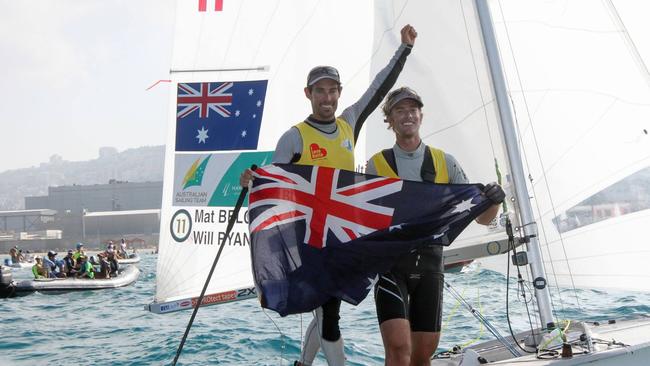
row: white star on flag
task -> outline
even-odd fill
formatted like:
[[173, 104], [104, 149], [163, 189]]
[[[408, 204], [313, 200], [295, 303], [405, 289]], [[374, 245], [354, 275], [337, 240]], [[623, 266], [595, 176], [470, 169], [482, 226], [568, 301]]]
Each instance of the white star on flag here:
[[235, 111], [235, 116], [238, 117], [239, 117], [240, 113], [240, 111], [238, 110]]
[[477, 205], [476, 204], [472, 204], [471, 201], [473, 199], [469, 198], [471, 199], [463, 200], [462, 202], [455, 206], [454, 210], [451, 212], [452, 214], [457, 213], [461, 213], [465, 211], [469, 210], [473, 207]]
[[378, 281], [379, 279], [379, 275], [377, 275], [373, 278], [367, 278], [369, 282], [369, 284], [367, 288], [365, 289], [369, 290], [372, 290], [375, 285]]
[[247, 133], [246, 129], [245, 131], [244, 129], [241, 134], [242, 139], [243, 138], [246, 137]]
[[432, 239], [434, 240], [437, 239], [446, 235], [446, 232], [441, 232], [443, 233], [439, 233], [432, 235]]
[[256, 118], [256, 114], [253, 114], [252, 117], [253, 119]]
[[257, 107], [260, 107], [262, 103], [261, 100], [258, 100], [256, 103]]
[[196, 137], [199, 140], [198, 143], [205, 143], [207, 138], [210, 137], [207, 135], [208, 129], [207, 131], [203, 125], [201, 130], [197, 130], [198, 134]]
[[389, 232], [392, 232], [396, 230], [401, 230], [402, 228], [402, 224], [397, 224], [399, 225], [394, 225], [389, 227]]
[[254, 92], [252, 88], [250, 90], [249, 88], [248, 94], [252, 96]]

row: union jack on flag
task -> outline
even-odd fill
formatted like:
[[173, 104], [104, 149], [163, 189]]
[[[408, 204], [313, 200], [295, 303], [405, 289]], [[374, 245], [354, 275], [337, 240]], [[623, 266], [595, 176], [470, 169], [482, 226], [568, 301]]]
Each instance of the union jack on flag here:
[[232, 81], [227, 83], [198, 83], [198, 87], [195, 87], [197, 84], [178, 84], [179, 91], [177, 99], [177, 105], [179, 110], [177, 113], [178, 118], [183, 118], [196, 111], [198, 112], [200, 118], [208, 118], [210, 109], [224, 117], [229, 117], [231, 113], [226, 107], [232, 106], [232, 93], [227, 92], [233, 85]]
[[267, 83], [266, 79], [255, 81], [238, 81], [187, 83], [179, 83], [177, 95], [176, 136], [176, 151], [202, 151], [243, 150], [256, 149], [258, 141], [260, 127], [263, 115]]
[[249, 200], [249, 221], [254, 279], [264, 307], [277, 311], [281, 315], [311, 311], [333, 296], [356, 305], [367, 295], [377, 274], [384, 273], [396, 263], [400, 256], [420, 246], [437, 245], [449, 245], [469, 223], [492, 204], [481, 193], [481, 186], [476, 184], [453, 184], [443, 185], [367, 175], [325, 167], [277, 164], [256, 169]]
[[256, 177], [268, 179], [269, 183], [260, 185], [251, 190], [250, 209], [267, 205], [274, 205], [273, 210], [267, 210], [255, 218], [250, 224], [250, 231], [255, 232], [299, 220], [306, 220], [306, 233], [304, 242], [316, 248], [321, 248], [326, 245], [326, 235], [330, 230], [342, 243], [390, 226], [394, 208], [370, 203], [369, 201], [400, 191], [402, 186], [402, 181], [395, 178], [377, 177], [343, 186], [337, 186], [342, 170], [314, 167], [308, 179], [274, 165], [256, 170]]

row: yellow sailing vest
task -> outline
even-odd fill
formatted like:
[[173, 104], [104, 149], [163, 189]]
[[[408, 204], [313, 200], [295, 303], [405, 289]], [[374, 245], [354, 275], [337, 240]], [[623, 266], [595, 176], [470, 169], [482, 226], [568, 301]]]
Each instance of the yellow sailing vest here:
[[316, 129], [305, 122], [298, 123], [295, 127], [299, 130], [303, 143], [301, 158], [296, 163], [302, 165], [311, 165], [329, 167], [347, 170], [354, 171], [354, 141], [353, 132], [349, 124], [339, 117], [335, 121], [339, 132], [337, 137], [333, 139], [329, 139]]
[[[432, 147], [426, 146], [430, 152], [433, 163], [433, 167], [435, 174], [435, 178], [433, 183], [444, 184], [449, 184], [449, 179], [444, 151]], [[398, 178], [397, 172], [393, 169], [384, 156], [382, 152], [375, 153], [371, 159], [377, 171], [377, 175], [389, 177]], [[422, 161], [424, 166], [427, 160], [426, 158]], [[430, 180], [422, 178], [428, 182]], [[423, 167], [424, 169], [429, 167]]]

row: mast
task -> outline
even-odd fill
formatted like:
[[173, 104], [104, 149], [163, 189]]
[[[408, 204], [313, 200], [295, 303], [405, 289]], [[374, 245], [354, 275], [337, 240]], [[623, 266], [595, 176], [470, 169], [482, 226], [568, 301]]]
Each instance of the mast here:
[[530, 269], [534, 278], [533, 283], [543, 328], [551, 328], [553, 324], [549, 289], [541, 258], [541, 252], [537, 235], [537, 225], [534, 218], [527, 188], [524, 170], [516, 136], [512, 112], [510, 108], [505, 80], [499, 55], [491, 17], [487, 0], [475, 0], [478, 15], [481, 27], [484, 46], [487, 56], [501, 123], [501, 128], [510, 165], [524, 236], [528, 239], [527, 246]]

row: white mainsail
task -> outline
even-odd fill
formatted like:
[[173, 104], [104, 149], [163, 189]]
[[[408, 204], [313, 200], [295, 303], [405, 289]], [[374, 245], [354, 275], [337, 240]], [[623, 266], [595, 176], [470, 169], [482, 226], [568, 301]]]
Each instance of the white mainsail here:
[[[222, 218], [232, 206], [215, 206], [205, 202], [186, 205], [193, 197], [210, 195], [223, 180], [229, 180], [231, 196], [237, 193], [237, 184], [231, 164], [238, 159], [238, 152], [181, 152], [174, 149], [176, 134], [176, 83], [222, 81], [269, 80], [257, 151], [272, 151], [282, 132], [310, 113], [309, 105], [302, 91], [310, 67], [321, 64], [335, 65], [342, 75], [343, 89], [339, 110], [351, 104], [365, 91], [375, 73], [386, 64], [399, 44], [399, 28], [410, 18], [417, 20], [418, 7], [408, 7], [403, 20], [394, 18], [401, 4], [389, 7], [390, 2], [336, 1], [250, 1], [224, 4], [222, 11], [215, 11], [208, 5], [205, 11], [199, 11], [197, 3], [190, 1], [178, 2], [171, 75], [173, 91], [170, 97], [169, 125], [156, 295], [152, 311], [163, 312], [193, 307], [192, 299], [198, 295], [217, 250], [217, 240], [226, 227], [226, 222], [206, 222], [198, 217], [215, 215]], [[462, 163], [473, 181], [488, 182], [497, 180], [495, 158], [503, 172], [506, 166], [500, 145], [477, 138], [484, 135], [499, 135], [485, 63], [476, 66], [466, 56], [472, 52], [483, 52], [475, 28], [467, 32], [461, 22], [465, 3], [440, 2], [435, 12], [441, 20], [453, 15], [453, 21], [445, 20], [457, 35], [451, 40], [423, 30], [421, 38], [430, 40], [418, 44], [399, 83], [414, 85], [424, 80], [439, 87], [422, 90], [427, 106], [427, 121], [436, 122], [425, 127], [426, 141], [453, 153]], [[241, 221], [233, 229], [244, 245], [229, 245], [207, 292], [210, 302], [222, 302], [252, 296], [252, 281], [243, 210]], [[392, 144], [392, 134], [386, 131], [379, 112], [374, 112], [358, 140], [356, 152], [357, 163], [362, 165], [368, 155]], [[187, 221], [194, 223], [191, 235], [205, 234], [209, 239], [209, 245], [181, 243], [171, 234], [172, 220], [179, 211]], [[181, 189], [185, 177], [194, 166], [208, 159], [202, 185]], [[456, 52], [451, 59], [423, 56], [436, 54], [438, 48]], [[461, 135], [445, 133], [448, 126], [459, 122]], [[481, 153], [457, 148], [472, 140]], [[452, 264], [455, 258], [473, 259], [465, 254], [454, 253], [446, 258]], [[468, 235], [484, 234], [486, 230], [477, 224]], [[484, 255], [494, 254], [481, 236], [478, 241], [485, 244]], [[458, 43], [459, 38], [472, 37], [471, 44]], [[443, 66], [450, 71], [439, 74], [432, 71]], [[465, 60], [460, 68], [452, 59]], [[437, 63], [429, 66], [420, 59]], [[483, 159], [469, 159], [479, 154]], [[468, 245], [477, 244], [468, 238]]]
[[[508, 189], [508, 170], [499, 136], [494, 99], [472, 1], [444, 1], [428, 3], [397, 1], [320, 2], [316, 1], [250, 1], [225, 4], [223, 11], [199, 11], [196, 1], [178, 2], [171, 78], [173, 82], [270, 80], [257, 150], [270, 152], [283, 131], [309, 113], [309, 103], [302, 102], [304, 78], [308, 70], [316, 64], [335, 64], [341, 71], [344, 86], [340, 106], [350, 104], [363, 92], [373, 74], [383, 67], [399, 42], [396, 28], [408, 21], [416, 25], [421, 37], [397, 85], [411, 85], [423, 96], [425, 104], [424, 141], [456, 156], [472, 181], [488, 183], [503, 176], [502, 184]], [[552, 5], [522, 5], [518, 2], [501, 2], [505, 14], [513, 14], [510, 43], [499, 26], [502, 48], [508, 52], [510, 45], [523, 66], [519, 68], [522, 84], [511, 87], [522, 135], [522, 146], [527, 153], [536, 201], [539, 207], [541, 235], [546, 235], [544, 254], [556, 281], [563, 285], [574, 283], [579, 286], [620, 287], [648, 290], [648, 274], [640, 265], [627, 265], [647, 260], [650, 252], [639, 248], [640, 226], [634, 223], [647, 219], [648, 210], [604, 221], [560, 235], [554, 223], [583, 200], [648, 165], [648, 140], [642, 133], [648, 112], [646, 78], [639, 77], [639, 70], [606, 6], [595, 6], [600, 12], [579, 13], [575, 4], [568, 8]], [[181, 247], [174, 242], [167, 227], [176, 208], [184, 207], [173, 202], [174, 190], [172, 183], [165, 185], [157, 293], [156, 302], [191, 298], [198, 294], [204, 271], [217, 247]], [[166, 172], [166, 182], [182, 176], [196, 159], [204, 159], [210, 154], [193, 154], [174, 151], [176, 92], [170, 98], [170, 116]], [[368, 119], [357, 146], [357, 161], [393, 144], [393, 135], [383, 129], [382, 115], [377, 111]], [[229, 276], [238, 280], [231, 286], [224, 279], [212, 281], [209, 294], [253, 286], [245, 248], [224, 257], [224, 263], [234, 263]], [[454, 246], [485, 244], [486, 254], [491, 241], [484, 241], [485, 228], [473, 224]], [[563, 21], [578, 21], [579, 26], [568, 34], [563, 24], [543, 24], [554, 12], [563, 12]], [[608, 52], [607, 64], [616, 61], [623, 66], [594, 79], [603, 65], [592, 61], [604, 59], [598, 52]], [[211, 161], [235, 159], [236, 153], [214, 152]], [[621, 221], [621, 229], [604, 234], [598, 227]], [[500, 269], [505, 261], [498, 257], [483, 262], [489, 268]], [[217, 234], [226, 227], [223, 223], [199, 228]], [[522, 96], [526, 96], [536, 135], [530, 127]], [[589, 235], [611, 235], [608, 241], [593, 241]], [[503, 57], [507, 70], [514, 70], [510, 57]], [[527, 28], [545, 27], [543, 32], [527, 32]], [[240, 223], [235, 230], [242, 236], [246, 226]], [[194, 274], [187, 273], [187, 267], [198, 269]]]
[[[648, 194], [650, 155], [647, 125], [650, 99], [647, 69], [640, 66], [638, 54], [631, 52], [629, 38], [623, 36], [618, 19], [612, 15], [611, 3], [495, 1], [491, 3], [493, 14], [506, 14], [506, 22], [500, 24], [498, 44], [505, 67], [512, 107], [516, 115], [518, 147], [523, 153], [525, 174], [533, 180], [527, 184], [532, 201], [544, 268], [548, 285], [615, 288], [650, 291], [648, 263], [650, 251], [643, 246], [643, 229], [650, 213]], [[472, 181], [496, 181], [494, 162], [498, 163], [506, 188], [510, 188], [510, 171], [504, 159], [493, 90], [474, 1], [413, 2], [396, 0], [377, 7], [376, 31], [400, 18], [415, 24], [423, 41], [419, 43], [398, 83], [408, 85], [422, 94], [424, 103], [422, 134], [424, 141], [455, 155]], [[616, 337], [635, 348], [632, 355], [617, 347], [593, 349], [589, 336], [582, 343], [594, 352], [576, 363], [591, 362], [601, 364], [637, 364], [650, 353], [647, 330], [650, 325], [647, 321], [631, 320], [623, 326], [599, 330], [601, 338]], [[393, 136], [368, 128], [367, 153], [392, 145]], [[538, 289], [534, 297], [538, 300], [543, 329], [553, 321], [548, 294]], [[505, 364], [514, 356], [504, 349], [494, 353], [495, 344], [477, 345], [478, 352], [491, 361], [501, 360]], [[568, 230], [563, 219], [589, 210], [590, 216]], [[507, 259], [502, 255], [481, 260], [504, 272]], [[623, 182], [631, 194], [602, 198]], [[481, 234], [479, 227], [464, 236], [475, 241], [490, 237]], [[458, 364], [462, 357], [443, 360], [442, 364]], [[537, 362], [534, 355], [517, 358], [523, 362]], [[528, 32], [538, 27], [545, 28], [534, 38]], [[509, 53], [514, 53], [515, 64], [507, 62]], [[589, 333], [587, 325], [574, 331]]]
[[[520, 135], [520, 145], [524, 153], [526, 170], [532, 180], [529, 189], [533, 197], [545, 266], [551, 281], [562, 286], [650, 291], [650, 271], [642, 264], [650, 261], [650, 250], [643, 245], [644, 222], [650, 219], [649, 183], [650, 141], [648, 121], [650, 116], [650, 78], [640, 56], [635, 51], [610, 2], [584, 1], [553, 2], [491, 1], [499, 43]], [[423, 97], [425, 105], [421, 134], [425, 142], [443, 149], [456, 157], [471, 180], [485, 183], [497, 180], [496, 162], [503, 177], [508, 176], [495, 110], [494, 96], [472, 1], [443, 1], [426, 3], [403, 1], [377, 2], [374, 39], [381, 40], [385, 30], [398, 19], [415, 24], [421, 38], [397, 84], [414, 87]], [[368, 155], [393, 144], [393, 135], [380, 129], [368, 128], [366, 151]], [[455, 243], [455, 247], [483, 242], [484, 229], [475, 224]], [[481, 260], [484, 267], [505, 272], [503, 255]], [[391, 47], [379, 43], [372, 72], [381, 67], [381, 59], [389, 54]], [[376, 114], [368, 126], [379, 125], [381, 116]], [[615, 184], [631, 176], [626, 184]], [[566, 230], [572, 222], [577, 228]], [[501, 182], [509, 189], [508, 179]], [[623, 195], [617, 191], [629, 190]]]
[[[648, 132], [650, 97], [647, 70], [622, 28], [611, 2], [584, 1], [564, 2], [499, 1], [490, 3], [517, 123], [519, 147], [524, 153], [524, 169], [532, 180], [529, 184], [549, 283], [650, 291], [649, 251], [643, 247], [643, 230], [650, 215], [647, 193], [650, 159]], [[171, 83], [269, 80], [256, 158], [266, 162], [280, 134], [310, 112], [302, 91], [309, 68], [321, 64], [335, 65], [341, 73], [344, 87], [338, 108], [351, 104], [367, 87], [370, 79], [387, 61], [399, 43], [398, 28], [405, 23], [414, 24], [420, 36], [397, 85], [408, 85], [420, 93], [424, 102], [423, 141], [455, 155], [472, 182], [500, 181], [512, 198], [511, 170], [506, 162], [498, 110], [474, 0], [422, 1], [404, 0], [324, 1], [254, 0], [234, 2], [225, 1], [223, 10], [198, 11], [197, 1], [178, 1]], [[236, 197], [238, 172], [244, 167], [242, 159], [252, 152], [236, 151], [181, 152], [176, 150], [176, 88], [170, 98], [170, 116], [155, 302], [149, 308], [156, 313], [192, 307], [218, 249], [217, 242], [205, 246], [182, 223], [191, 223], [195, 232], [219, 234], [225, 230], [225, 222], [211, 217], [226, 217], [233, 203], [220, 205], [207, 198], [217, 190]], [[228, 301], [253, 296], [245, 208], [235, 229], [241, 241], [227, 240], [221, 261], [207, 291], [209, 303]], [[468, 253], [479, 252], [481, 240], [488, 255], [502, 253], [503, 238], [499, 226], [489, 229], [475, 224], [446, 253], [466, 260]], [[378, 110], [367, 121], [356, 150], [358, 162], [394, 143], [393, 133], [385, 128]], [[607, 352], [627, 358], [630, 365], [648, 353], [648, 340], [638, 330], [633, 337], [622, 326], [611, 333], [635, 345], [632, 357], [621, 347], [585, 356], [586, 361], [608, 358]], [[617, 188], [633, 195], [605, 197]], [[495, 268], [505, 265], [503, 256], [494, 256]], [[633, 325], [638, 329], [648, 329], [648, 322]], [[463, 254], [461, 243], [471, 248]], [[196, 171], [204, 175], [200, 183]]]
[[[630, 39], [613, 2], [574, 1], [554, 3], [506, 1], [494, 6], [503, 62], [510, 73], [509, 80], [511, 95], [518, 118], [521, 143], [530, 177], [529, 189], [534, 199], [545, 264], [549, 279], [563, 286], [650, 291], [650, 271], [645, 264], [650, 260], [650, 250], [643, 243], [646, 222], [650, 222], [650, 201], [648, 190], [650, 183], [650, 139], [647, 134], [650, 117], [650, 87], [648, 71]], [[486, 268], [501, 269], [505, 260], [496, 259], [483, 261]]]
[[[193, 307], [204, 283], [213, 260], [218, 250], [218, 242], [226, 227], [225, 219], [239, 191], [238, 177], [243, 167], [241, 160], [251, 161], [250, 152], [234, 151], [213, 151], [185, 152], [176, 150], [177, 83], [184, 83], [268, 80], [268, 84], [257, 150], [257, 163], [269, 162], [270, 154], [281, 134], [310, 113], [310, 106], [303, 92], [309, 70], [316, 65], [327, 64], [336, 65], [342, 75], [343, 89], [340, 106], [350, 105], [363, 93], [369, 84], [370, 55], [372, 44], [372, 19], [358, 14], [372, 14], [372, 1], [281, 1], [257, 0], [233, 2], [225, 0], [221, 10], [215, 10], [214, 1], [208, 1], [204, 11], [199, 10], [199, 1], [178, 1], [171, 71], [172, 92], [170, 96], [168, 131], [156, 290], [154, 301], [149, 308], [152, 312], [166, 312]], [[245, 208], [244, 206], [207, 290], [204, 304], [230, 301], [254, 296]], [[210, 199], [218, 188], [228, 195], [228, 205]], [[194, 172], [196, 180], [193, 185], [186, 182]], [[203, 178], [199, 185], [198, 177], [203, 168]], [[208, 136], [219, 132], [207, 131]]]

